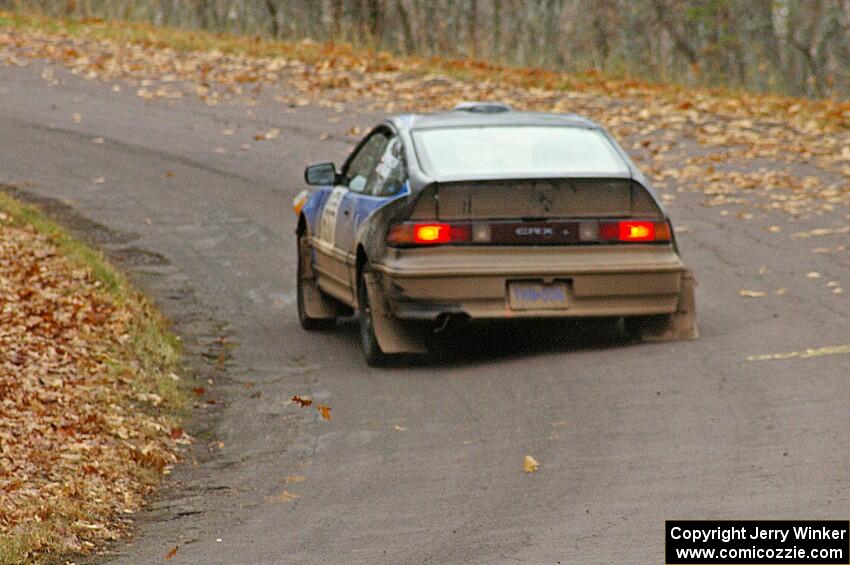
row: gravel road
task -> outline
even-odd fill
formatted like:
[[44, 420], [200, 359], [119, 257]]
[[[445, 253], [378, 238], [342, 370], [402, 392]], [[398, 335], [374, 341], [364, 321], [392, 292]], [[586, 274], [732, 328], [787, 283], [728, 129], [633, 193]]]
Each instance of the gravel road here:
[[[56, 70], [53, 87], [40, 76], [41, 63], [0, 69], [0, 181], [31, 200], [58, 199], [75, 229], [115, 256], [175, 322], [208, 389], [199, 401], [196, 445], [149, 509], [140, 514], [133, 543], [115, 545], [104, 559], [122, 563], [156, 563], [178, 544], [173, 563], [661, 563], [665, 518], [846, 518], [850, 513], [850, 354], [753, 361], [747, 357], [850, 344], [848, 253], [811, 253], [814, 246], [847, 244], [847, 235], [792, 239], [790, 232], [847, 224], [847, 209], [790, 223], [787, 215], [759, 215], [746, 221], [703, 206], [700, 194], [684, 192], [669, 202], [685, 257], [696, 273], [701, 340], [635, 345], [612, 333], [569, 324], [536, 324], [481, 329], [456, 336], [458, 352], [446, 357], [372, 370], [362, 360], [353, 323], [327, 333], [307, 334], [299, 328], [295, 313], [293, 195], [302, 189], [303, 165], [320, 159], [341, 161], [354, 139], [345, 134], [353, 125], [368, 126], [380, 116], [308, 106], [292, 109], [263, 95], [253, 107], [236, 100], [211, 107], [192, 99], [152, 101]], [[288, 401], [295, 393], [331, 406], [332, 421]], [[536, 474], [522, 472], [526, 453], [541, 462]], [[761, 299], [738, 296], [741, 289], [766, 289]], [[256, 142], [255, 133], [280, 129], [278, 138]], [[830, 280], [847, 289], [835, 295]], [[780, 236], [764, 228], [780, 223]]]

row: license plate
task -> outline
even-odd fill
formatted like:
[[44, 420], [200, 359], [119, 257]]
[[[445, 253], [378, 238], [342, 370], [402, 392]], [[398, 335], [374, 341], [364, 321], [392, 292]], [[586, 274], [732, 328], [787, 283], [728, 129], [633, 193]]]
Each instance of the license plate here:
[[557, 283], [548, 284], [533, 282], [513, 282], [509, 285], [509, 299], [511, 310], [563, 309], [568, 307], [568, 300], [567, 285], [563, 283]]

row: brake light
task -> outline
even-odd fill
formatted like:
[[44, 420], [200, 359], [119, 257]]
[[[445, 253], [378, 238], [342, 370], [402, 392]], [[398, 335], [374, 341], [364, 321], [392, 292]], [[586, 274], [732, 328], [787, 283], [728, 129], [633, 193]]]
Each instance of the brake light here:
[[414, 243], [420, 244], [441, 243], [447, 243], [451, 241], [450, 226], [446, 224], [418, 224], [414, 226]]
[[667, 221], [633, 220], [616, 221], [582, 220], [577, 221], [527, 222], [500, 221], [492, 222], [451, 223], [429, 222], [425, 223], [405, 222], [393, 224], [387, 232], [386, 241], [389, 246], [426, 246], [444, 244], [539, 245], [566, 245], [582, 243], [646, 243], [671, 241], [671, 230]]
[[631, 221], [608, 222], [602, 222], [599, 226], [599, 239], [603, 241], [638, 242], [666, 242], [670, 241], [670, 230], [667, 222], [636, 221], [630, 220]]
[[442, 223], [401, 223], [392, 225], [387, 235], [387, 244], [401, 246], [408, 245], [425, 245], [469, 242], [471, 237], [471, 231], [468, 224], [459, 224], [455, 225]]
[[654, 241], [655, 237], [655, 227], [653, 222], [619, 222], [619, 237], [620, 241]]

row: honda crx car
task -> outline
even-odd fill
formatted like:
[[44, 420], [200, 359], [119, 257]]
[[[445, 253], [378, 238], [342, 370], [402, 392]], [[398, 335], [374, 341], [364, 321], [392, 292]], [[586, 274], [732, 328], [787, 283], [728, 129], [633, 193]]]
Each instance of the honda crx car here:
[[513, 111], [500, 103], [466, 103], [449, 112], [427, 115], [402, 115], [385, 119], [363, 138], [339, 170], [331, 163], [314, 164], [305, 170], [306, 183], [317, 188], [303, 191], [294, 201], [297, 223], [297, 301], [300, 324], [307, 330], [329, 328], [339, 316], [357, 315], [364, 354], [369, 364], [380, 364], [390, 353], [425, 352], [427, 335], [454, 320], [581, 317], [624, 318], [626, 328], [643, 339], [696, 338], [693, 277], [680, 256], [671, 221], [649, 183], [614, 139], [601, 126], [580, 116]]

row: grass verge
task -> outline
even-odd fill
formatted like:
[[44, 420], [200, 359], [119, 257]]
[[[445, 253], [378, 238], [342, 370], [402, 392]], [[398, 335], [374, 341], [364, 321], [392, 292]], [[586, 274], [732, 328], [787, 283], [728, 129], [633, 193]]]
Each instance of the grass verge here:
[[188, 399], [178, 375], [181, 363], [180, 342], [169, 330], [166, 320], [102, 254], [75, 239], [38, 210], [0, 191], [0, 328], [0, 374], [0, 398], [4, 408], [0, 416], [0, 563], [37, 562], [69, 554], [90, 552], [109, 540], [116, 539], [127, 527], [126, 515], [134, 513], [177, 460], [178, 445], [189, 441], [179, 425]]
[[167, 321], [156, 309], [146, 297], [134, 289], [125, 275], [111, 264], [102, 253], [75, 239], [60, 226], [45, 216], [36, 206], [23, 203], [7, 194], [0, 192], [0, 210], [8, 215], [14, 222], [28, 224], [58, 247], [64, 256], [73, 264], [90, 270], [93, 277], [117, 303], [128, 308], [135, 313], [132, 328], [132, 339], [124, 351], [120, 352], [122, 357], [138, 361], [147, 380], [136, 383], [140, 392], [159, 394], [173, 410], [183, 411], [188, 397], [184, 389], [170, 375], [179, 371], [181, 360], [181, 345], [179, 339], [169, 331]]

